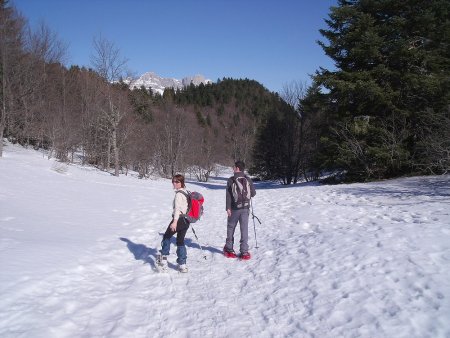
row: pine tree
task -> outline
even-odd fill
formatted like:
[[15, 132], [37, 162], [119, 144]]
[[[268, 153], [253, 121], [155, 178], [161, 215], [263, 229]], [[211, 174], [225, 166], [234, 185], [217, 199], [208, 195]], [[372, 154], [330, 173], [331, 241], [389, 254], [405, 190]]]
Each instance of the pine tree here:
[[301, 127], [301, 119], [293, 109], [289, 105], [280, 103], [278, 109], [271, 111], [265, 120], [261, 125], [258, 133], [253, 152], [253, 165], [250, 172], [264, 180], [276, 180], [281, 182], [286, 185], [298, 182], [302, 174], [301, 162], [302, 158], [301, 147], [302, 138], [300, 137]]
[[418, 146], [428, 135], [424, 136], [424, 114], [448, 115], [450, 103], [450, 2], [445, 0], [422, 1], [418, 0], [338, 0], [338, 7], [332, 7], [327, 23], [329, 28], [320, 31], [329, 43], [319, 42], [326, 54], [335, 61], [336, 70], [319, 69], [314, 78], [317, 85], [326, 89], [328, 100], [327, 111], [332, 121], [329, 138], [336, 150], [335, 163], [358, 179], [389, 177], [410, 173], [418, 169]]

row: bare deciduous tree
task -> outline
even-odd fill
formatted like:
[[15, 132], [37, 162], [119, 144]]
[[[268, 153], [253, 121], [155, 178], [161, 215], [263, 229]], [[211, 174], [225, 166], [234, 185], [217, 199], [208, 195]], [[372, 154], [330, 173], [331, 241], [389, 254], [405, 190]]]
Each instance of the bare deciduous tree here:
[[281, 96], [286, 103], [287, 103], [298, 112], [300, 113], [300, 106], [301, 100], [303, 100], [306, 94], [307, 90], [307, 86], [306, 81], [300, 82], [302, 81], [292, 81], [292, 82], [284, 84], [282, 89]]
[[159, 132], [158, 139], [157, 164], [160, 169], [161, 174], [166, 177], [172, 177], [175, 173], [183, 171], [185, 166], [184, 157], [188, 142], [187, 141], [187, 132], [183, 122], [182, 111], [178, 110], [171, 102], [166, 102], [163, 108], [166, 114], [165, 118]]
[[[94, 67], [98, 73], [108, 84], [105, 88], [104, 95], [106, 99], [106, 104], [102, 105], [102, 111], [106, 127], [110, 135], [108, 142], [111, 145], [114, 156], [115, 177], [119, 175], [119, 152], [117, 136], [118, 128], [121, 119], [125, 116], [125, 112], [121, 108], [121, 102], [117, 102], [117, 98], [114, 94], [115, 90], [113, 84], [121, 79], [125, 72], [126, 59], [121, 57], [119, 49], [111, 42], [101, 37], [95, 38], [93, 43], [95, 52], [91, 60]], [[107, 165], [109, 169], [109, 159]], [[108, 154], [109, 157], [109, 149]]]
[[[62, 64], [67, 54], [67, 45], [58, 38], [57, 34], [53, 32], [42, 21], [35, 31], [28, 30], [25, 51], [28, 56], [23, 64], [23, 77], [20, 90], [23, 104], [22, 110], [23, 122], [23, 133], [29, 143], [31, 138], [33, 143], [42, 145], [44, 134], [51, 140], [52, 150], [56, 150], [57, 157], [62, 160], [67, 160], [69, 145], [64, 141], [73, 130], [67, 124], [70, 113], [67, 101], [72, 95], [71, 91], [67, 89], [66, 70]], [[54, 152], [50, 151], [49, 156]]]
[[29, 31], [29, 36], [27, 50], [40, 61], [46, 64], [60, 63], [64, 62], [67, 55], [67, 44], [60, 40], [58, 36], [55, 32], [51, 31], [49, 27], [43, 22], [41, 22], [35, 31]]
[[347, 159], [348, 162], [353, 162], [358, 163], [359, 167], [370, 177], [374, 175], [373, 169], [370, 165], [370, 160], [368, 157], [366, 150], [367, 146], [364, 141], [359, 139], [354, 127], [354, 123], [340, 123], [336, 125], [338, 126], [332, 128], [332, 131], [336, 136], [345, 141], [337, 146], [338, 151], [341, 157]]
[[419, 150], [415, 160], [414, 166], [424, 172], [433, 174], [446, 173], [450, 173], [450, 107], [447, 107], [447, 109], [441, 112], [437, 113], [429, 109], [423, 114], [422, 118], [424, 121], [422, 122], [423, 128], [419, 136]]
[[206, 134], [201, 140], [201, 143], [196, 145], [192, 147], [192, 151], [189, 155], [191, 164], [189, 167], [189, 172], [196, 177], [199, 182], [207, 182], [212, 172], [216, 171], [215, 157], [215, 153], [214, 144], [210, 143]]
[[[294, 81], [283, 85], [283, 89], [281, 95], [285, 102], [289, 104], [295, 111], [297, 113], [298, 119], [294, 119], [290, 127], [292, 130], [290, 143], [291, 163], [292, 168], [296, 168], [299, 176], [302, 175], [307, 182], [311, 178], [309, 173], [310, 169], [309, 143], [313, 142], [310, 137], [310, 130], [311, 124], [302, 110], [301, 102], [305, 97], [307, 93], [307, 86], [306, 81]], [[294, 177], [294, 183], [300, 178]]]
[[8, 121], [8, 116], [13, 108], [13, 88], [17, 79], [17, 75], [20, 69], [20, 61], [22, 56], [23, 42], [23, 35], [25, 24], [24, 18], [20, 16], [14, 8], [8, 6], [7, 2], [1, 0], [0, 5], [0, 71], [1, 89], [0, 98], [1, 102], [0, 121], [0, 158], [3, 154], [3, 140], [4, 134]]

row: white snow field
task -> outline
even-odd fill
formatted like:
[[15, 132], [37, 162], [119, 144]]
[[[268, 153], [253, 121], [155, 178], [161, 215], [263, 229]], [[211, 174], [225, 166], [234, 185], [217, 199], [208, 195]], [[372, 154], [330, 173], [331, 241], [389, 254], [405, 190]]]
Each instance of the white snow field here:
[[[326, 186], [303, 184], [287, 187], [265, 183], [256, 184], [258, 194], [254, 199], [254, 213], [262, 220], [262, 225], [256, 224], [257, 249], [252, 219], [250, 219], [250, 246], [253, 257], [248, 261], [229, 260], [221, 254], [226, 232], [225, 181], [231, 170], [203, 185], [189, 180], [188, 188], [202, 193], [206, 198], [204, 218], [194, 227], [204, 249], [202, 253], [190, 229], [187, 236], [189, 274], [180, 274], [176, 269], [175, 244], [169, 258], [169, 273], [155, 272], [155, 259], [162, 235], [170, 220], [173, 192], [170, 181], [164, 179], [142, 180], [129, 176], [115, 177], [91, 168], [62, 164], [48, 159], [41, 153], [6, 143], [0, 166], [0, 337], [306, 337], [450, 337], [450, 176], [414, 177], [373, 183]], [[241, 236], [237, 228], [236, 242]]]

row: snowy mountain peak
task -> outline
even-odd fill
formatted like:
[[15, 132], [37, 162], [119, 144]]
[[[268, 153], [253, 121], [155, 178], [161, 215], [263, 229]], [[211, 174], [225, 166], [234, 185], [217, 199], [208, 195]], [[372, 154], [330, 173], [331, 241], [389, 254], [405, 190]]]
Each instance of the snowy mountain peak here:
[[147, 89], [152, 89], [152, 91], [162, 94], [165, 88], [171, 88], [177, 89], [185, 87], [193, 84], [197, 86], [201, 84], [201, 83], [206, 84], [212, 83], [212, 81], [199, 74], [194, 76], [186, 77], [181, 80], [173, 78], [164, 78], [159, 76], [154, 72], [147, 72], [142, 75], [138, 78], [134, 79], [127, 79], [125, 82], [132, 88], [139, 88], [143, 86]]

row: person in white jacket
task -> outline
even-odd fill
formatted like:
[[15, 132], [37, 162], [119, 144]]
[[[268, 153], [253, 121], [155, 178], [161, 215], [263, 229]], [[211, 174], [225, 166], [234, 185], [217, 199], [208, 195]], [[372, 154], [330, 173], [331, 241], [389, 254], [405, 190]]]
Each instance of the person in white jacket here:
[[177, 261], [180, 272], [187, 272], [186, 259], [187, 261], [187, 251], [184, 242], [185, 236], [190, 224], [188, 220], [184, 216], [188, 210], [188, 203], [186, 195], [178, 192], [186, 192], [185, 187], [185, 179], [183, 175], [178, 174], [173, 176], [172, 180], [172, 184], [175, 191], [175, 194], [173, 202], [173, 207], [172, 220], [167, 228], [162, 240], [160, 254], [157, 258], [157, 264], [164, 269], [167, 269], [167, 257], [170, 253], [170, 239], [177, 233], [176, 243], [177, 245]]

